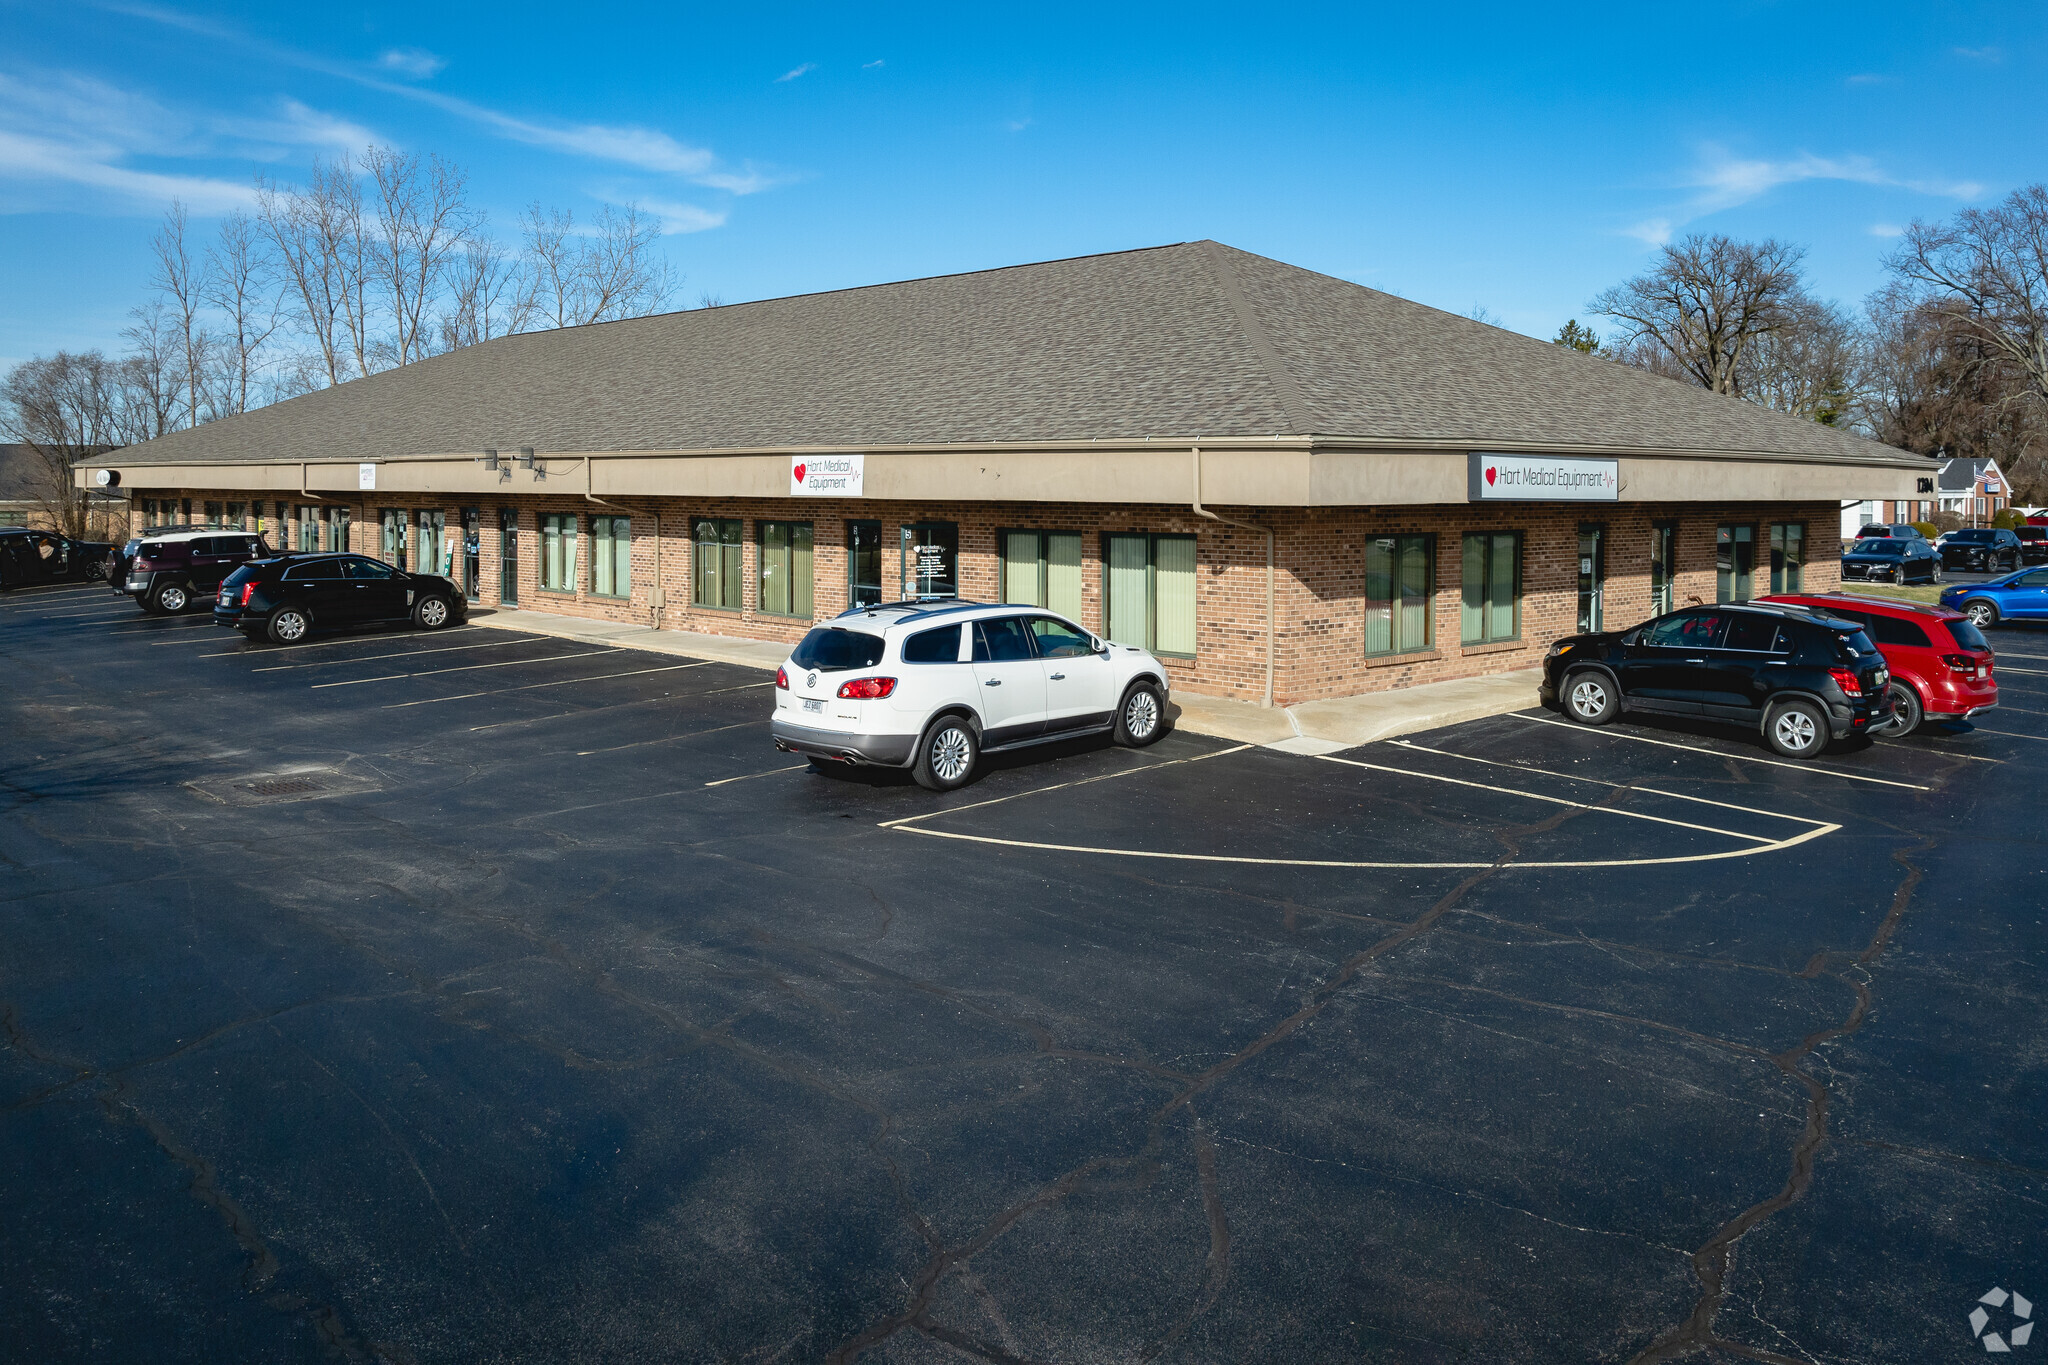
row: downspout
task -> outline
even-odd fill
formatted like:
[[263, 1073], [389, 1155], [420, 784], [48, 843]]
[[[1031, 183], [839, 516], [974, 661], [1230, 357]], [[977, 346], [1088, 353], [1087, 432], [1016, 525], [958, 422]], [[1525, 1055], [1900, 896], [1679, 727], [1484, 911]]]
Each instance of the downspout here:
[[583, 495], [587, 501], [603, 506], [617, 508], [617, 504], [611, 503], [594, 495], [594, 459], [586, 456], [584, 462], [586, 470], [586, 489]]
[[1224, 524], [1261, 533], [1265, 539], [1266, 590], [1264, 685], [1261, 706], [1270, 710], [1274, 704], [1275, 655], [1275, 570], [1274, 533], [1270, 528], [1221, 516], [1206, 509], [1202, 502], [1202, 458], [1200, 446], [1193, 446], [1192, 451], [1192, 510], [1199, 516]]
[[316, 501], [326, 501], [318, 495], [311, 494], [308, 486], [308, 463], [303, 461], [300, 464], [301, 473], [299, 493], [301, 497]]

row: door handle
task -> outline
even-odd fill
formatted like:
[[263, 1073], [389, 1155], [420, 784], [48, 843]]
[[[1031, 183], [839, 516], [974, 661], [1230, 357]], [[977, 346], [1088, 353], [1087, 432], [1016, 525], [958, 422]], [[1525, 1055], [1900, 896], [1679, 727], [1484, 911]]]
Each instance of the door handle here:
[[1050, 680], [1056, 681], [1059, 680], [1064, 680], [1066, 675], [1063, 673], [1054, 673], [1050, 675]]
[[1687, 659], [1686, 662], [1690, 664], [1702, 664], [1707, 661], [1704, 659]]
[[1002, 685], [1000, 679], [987, 679], [984, 684], [985, 686], [994, 687]]

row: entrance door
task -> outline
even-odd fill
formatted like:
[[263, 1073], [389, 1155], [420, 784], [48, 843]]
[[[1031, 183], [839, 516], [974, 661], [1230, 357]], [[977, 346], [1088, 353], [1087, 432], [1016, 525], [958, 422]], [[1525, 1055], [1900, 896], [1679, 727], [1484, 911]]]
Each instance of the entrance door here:
[[849, 606], [878, 605], [883, 599], [882, 522], [874, 520], [855, 520], [846, 522], [848, 560]]
[[901, 577], [903, 584], [903, 600], [958, 597], [958, 526], [951, 522], [920, 522], [901, 527]]
[[518, 514], [515, 509], [502, 508], [500, 512], [501, 564], [500, 601], [508, 606], [518, 602], [519, 548]]
[[453, 567], [444, 545], [445, 531], [445, 513], [439, 510], [428, 511], [422, 510], [418, 517], [418, 537], [415, 547], [415, 558], [411, 567], [414, 572], [452, 577]]
[[472, 601], [478, 600], [480, 589], [480, 555], [481, 515], [478, 507], [465, 507], [461, 511], [463, 568], [460, 582], [465, 596]]
[[1577, 540], [1578, 572], [1578, 631], [1582, 633], [1597, 632], [1604, 629], [1604, 526], [1590, 524], [1579, 527]]

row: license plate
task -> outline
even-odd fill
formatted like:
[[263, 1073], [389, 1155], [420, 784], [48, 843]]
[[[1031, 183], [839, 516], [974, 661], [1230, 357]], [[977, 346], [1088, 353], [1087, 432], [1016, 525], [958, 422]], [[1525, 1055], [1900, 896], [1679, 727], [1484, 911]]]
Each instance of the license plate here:
[[822, 713], [826, 707], [823, 699], [803, 699], [802, 703], [804, 711], [808, 713]]
[[1888, 671], [1881, 669], [1875, 674], [1875, 682], [1877, 686], [1882, 687], [1888, 682]]

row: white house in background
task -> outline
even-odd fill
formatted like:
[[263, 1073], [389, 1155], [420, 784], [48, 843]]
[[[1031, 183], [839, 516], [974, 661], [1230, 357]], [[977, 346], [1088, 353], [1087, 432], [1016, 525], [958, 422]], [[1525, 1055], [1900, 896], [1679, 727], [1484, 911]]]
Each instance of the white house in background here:
[[1969, 525], [1987, 525], [1991, 517], [2011, 503], [2012, 488], [1994, 459], [1951, 458], [1942, 463], [1937, 474], [1937, 495], [1940, 509], [1960, 515]]

